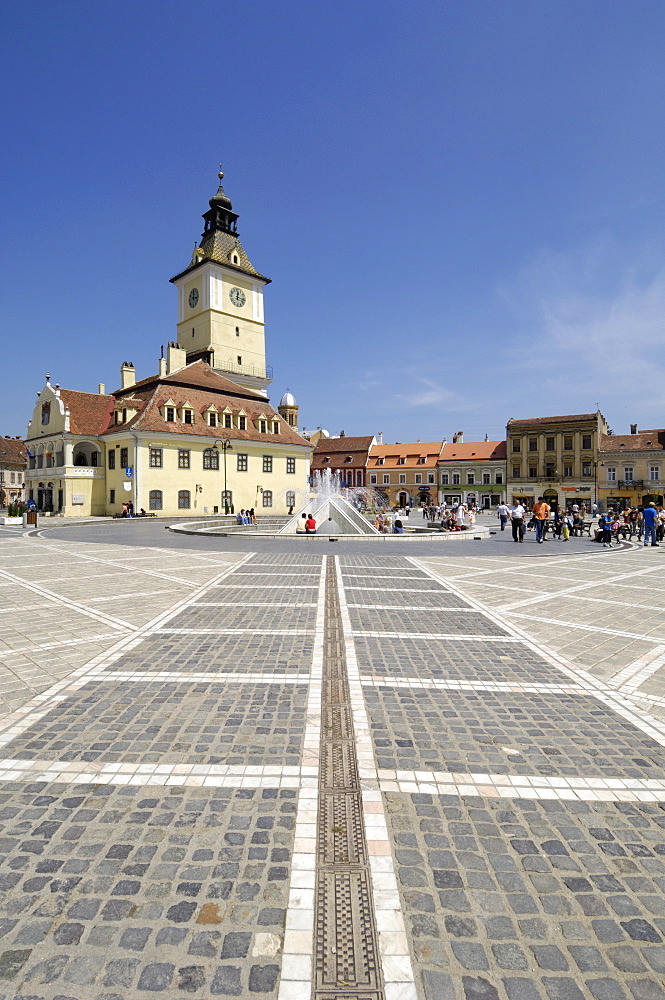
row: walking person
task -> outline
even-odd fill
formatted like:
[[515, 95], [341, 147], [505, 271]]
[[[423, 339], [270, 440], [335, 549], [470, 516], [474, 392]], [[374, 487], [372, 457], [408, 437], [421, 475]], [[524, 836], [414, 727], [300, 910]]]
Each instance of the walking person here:
[[511, 507], [509, 509], [509, 515], [511, 523], [513, 542], [523, 543], [524, 537], [524, 524], [525, 508], [517, 500], [513, 500]]
[[540, 544], [545, 540], [546, 528], [550, 513], [550, 506], [544, 500], [542, 496], [540, 496], [537, 503], [533, 507], [533, 516], [535, 520], [536, 534], [536, 541]]
[[501, 531], [504, 531], [509, 518], [508, 506], [503, 502], [498, 505], [497, 510], [497, 514], [499, 518], [501, 527]]
[[658, 547], [657, 537], [657, 528], [659, 521], [658, 512], [653, 502], [643, 509], [644, 537], [644, 546], [649, 546], [649, 539], [652, 547]]

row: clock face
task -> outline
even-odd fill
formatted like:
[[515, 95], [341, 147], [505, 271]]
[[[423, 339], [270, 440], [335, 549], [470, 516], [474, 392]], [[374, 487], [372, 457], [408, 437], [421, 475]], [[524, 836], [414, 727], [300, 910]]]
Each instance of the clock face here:
[[232, 303], [237, 307], [241, 307], [245, 305], [246, 299], [245, 293], [239, 288], [235, 287], [230, 289], [229, 293], [229, 297]]
[[199, 292], [197, 288], [193, 288], [189, 294], [189, 300], [188, 298], [190, 308], [195, 308], [198, 302], [199, 298]]

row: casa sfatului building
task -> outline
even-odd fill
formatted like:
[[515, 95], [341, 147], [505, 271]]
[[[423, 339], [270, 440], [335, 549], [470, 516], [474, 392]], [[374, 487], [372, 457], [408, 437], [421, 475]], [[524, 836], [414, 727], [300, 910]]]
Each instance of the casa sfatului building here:
[[257, 514], [286, 513], [307, 488], [312, 445], [298, 433], [298, 406], [292, 393], [285, 393], [276, 411], [270, 404], [267, 391], [273, 376], [266, 362], [263, 294], [269, 279], [254, 269], [236, 233], [238, 216], [222, 186], [223, 173], [219, 174], [219, 187], [203, 217], [205, 230], [188, 266], [171, 280], [178, 294], [177, 339], [169, 343], [156, 374], [137, 381], [132, 362], [121, 364], [119, 388], [108, 395], [100, 382], [98, 393], [80, 392], [51, 384], [50, 375], [37, 398], [27, 432], [26, 498], [34, 500], [41, 511], [63, 516], [110, 515], [121, 512], [124, 502], [157, 514], [195, 516], [224, 512], [227, 507], [256, 509]]

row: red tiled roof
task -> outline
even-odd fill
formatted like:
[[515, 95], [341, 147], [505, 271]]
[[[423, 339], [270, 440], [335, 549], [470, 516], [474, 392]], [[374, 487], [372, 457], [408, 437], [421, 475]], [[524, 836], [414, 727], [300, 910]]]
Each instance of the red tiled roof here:
[[439, 461], [464, 461], [473, 460], [484, 461], [492, 459], [506, 460], [506, 441], [482, 441], [480, 442], [446, 443]]
[[70, 429], [73, 434], [100, 434], [105, 427], [115, 404], [112, 396], [89, 393], [65, 389], [59, 389], [60, 396], [65, 406], [70, 412]]
[[542, 424], [563, 422], [590, 421], [595, 421], [597, 418], [597, 413], [590, 414], [562, 415], [547, 417], [540, 417], [528, 419], [518, 419], [510, 418], [508, 421], [508, 426], [536, 424]]
[[610, 453], [622, 449], [626, 451], [665, 451], [665, 429], [655, 429], [627, 435], [602, 435], [599, 444], [599, 452]]
[[349, 453], [361, 451], [367, 453], [374, 439], [372, 435], [363, 437], [350, 437], [330, 438], [322, 439], [317, 443], [315, 452], [312, 458], [318, 458], [319, 454], [347, 452]]
[[173, 374], [165, 376], [154, 375], [141, 380], [126, 388], [114, 391], [113, 395], [118, 399], [136, 394], [142, 395], [141, 390], [154, 387], [159, 384], [185, 387], [190, 386], [206, 390], [210, 392], [218, 392], [239, 397], [266, 401], [266, 397], [259, 393], [244, 387], [222, 376], [204, 361], [199, 360], [188, 365]]
[[8, 437], [0, 437], [0, 464], [14, 464], [24, 466], [26, 461], [26, 452], [23, 440], [19, 438], [14, 438]]
[[[399, 468], [415, 466], [420, 468], [435, 467], [443, 447], [443, 442], [416, 442], [412, 443], [385, 445], [375, 445], [371, 447], [368, 463], [369, 468], [381, 467], [386, 468]], [[398, 458], [405, 458], [404, 465], [398, 464]], [[425, 458], [425, 462], [419, 463], [418, 458]], [[381, 466], [378, 461], [381, 457], [384, 461]]]

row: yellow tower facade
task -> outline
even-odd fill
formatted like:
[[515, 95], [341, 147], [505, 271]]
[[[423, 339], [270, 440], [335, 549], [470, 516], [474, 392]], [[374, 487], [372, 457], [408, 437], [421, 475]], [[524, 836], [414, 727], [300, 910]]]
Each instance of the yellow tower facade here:
[[266, 362], [263, 290], [271, 280], [258, 272], [251, 263], [240, 241], [237, 230], [237, 216], [222, 186], [223, 174], [220, 170], [218, 190], [209, 203], [209, 210], [203, 215], [204, 231], [187, 268], [171, 279], [178, 291], [178, 313], [177, 334], [179, 347], [186, 352], [187, 364], [202, 359], [222, 374], [243, 386], [265, 394], [273, 375]]

